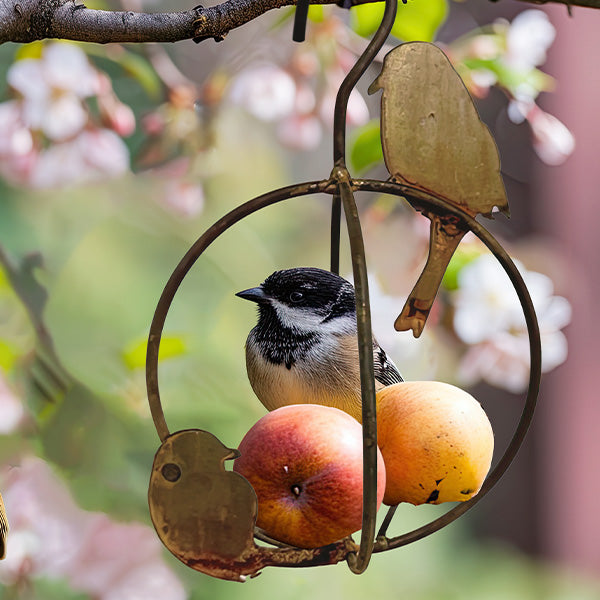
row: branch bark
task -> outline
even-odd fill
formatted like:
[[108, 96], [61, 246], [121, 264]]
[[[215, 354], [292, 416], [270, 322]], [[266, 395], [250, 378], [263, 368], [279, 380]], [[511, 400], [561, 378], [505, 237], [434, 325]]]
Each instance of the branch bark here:
[[[198, 42], [210, 38], [220, 41], [233, 29], [241, 26], [271, 10], [296, 4], [296, 0], [228, 0], [218, 5], [207, 8], [199, 6], [187, 11], [164, 13], [145, 13], [129, 11], [109, 11], [89, 9], [73, 0], [0, 0], [0, 43], [10, 42], [25, 43], [37, 40], [57, 38], [96, 43], [114, 43], [173, 42], [190, 39]], [[520, 0], [534, 4], [561, 3], [569, 6], [581, 6], [600, 9], [600, 0]], [[342, 4], [346, 6], [376, 1], [372, 0], [311, 0], [313, 4]]]
[[[0, 0], [0, 43], [9, 42], [25, 43], [37, 40], [55, 38], [100, 43], [113, 43], [174, 42], [189, 39], [200, 41], [210, 38], [221, 40], [232, 30], [252, 20], [273, 9], [294, 5], [297, 0], [228, 0], [216, 6], [205, 8], [199, 6], [187, 11], [167, 13], [145, 13], [129, 11], [109, 11], [89, 9], [73, 0]], [[336, 0], [315, 0], [315, 4], [334, 4]]]

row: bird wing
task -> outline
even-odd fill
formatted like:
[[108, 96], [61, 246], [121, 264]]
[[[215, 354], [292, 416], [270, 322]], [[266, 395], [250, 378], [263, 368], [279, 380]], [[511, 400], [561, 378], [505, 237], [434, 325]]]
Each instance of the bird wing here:
[[384, 386], [391, 385], [395, 383], [403, 382], [403, 378], [400, 374], [398, 369], [392, 360], [387, 355], [383, 349], [375, 341], [373, 345], [374, 357], [374, 375], [376, 380]]

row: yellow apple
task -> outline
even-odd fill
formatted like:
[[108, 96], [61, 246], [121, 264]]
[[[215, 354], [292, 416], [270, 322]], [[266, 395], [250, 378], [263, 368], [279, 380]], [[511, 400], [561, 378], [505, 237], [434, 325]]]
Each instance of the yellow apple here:
[[427, 503], [437, 504], [450, 501], [463, 501], [472, 497], [479, 491], [491, 465], [494, 443], [493, 431], [486, 414], [477, 400], [461, 389], [445, 383], [432, 381], [396, 383], [377, 392], [377, 422], [378, 444], [383, 456], [386, 469], [386, 487], [383, 503], [390, 505], [407, 502], [417, 505]]

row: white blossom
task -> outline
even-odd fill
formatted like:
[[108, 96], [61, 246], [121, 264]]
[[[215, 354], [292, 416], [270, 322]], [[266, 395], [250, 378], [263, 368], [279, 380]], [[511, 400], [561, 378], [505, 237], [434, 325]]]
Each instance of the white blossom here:
[[31, 129], [41, 131], [51, 140], [62, 141], [75, 135], [83, 129], [88, 119], [88, 113], [81, 100], [97, 93], [100, 85], [98, 74], [78, 47], [71, 44], [54, 43], [45, 47], [40, 59], [28, 58], [20, 60], [11, 66], [7, 74], [7, 80], [10, 86], [20, 93], [23, 101], [22, 116], [24, 124]]
[[25, 411], [22, 403], [12, 391], [9, 387], [6, 381], [1, 369], [0, 370], [0, 435], [9, 434], [17, 430], [23, 421], [25, 416]]
[[528, 119], [531, 127], [533, 138], [533, 146], [536, 153], [543, 162], [550, 165], [560, 165], [571, 155], [575, 148], [575, 138], [568, 128], [556, 117], [539, 109]]
[[[528, 383], [530, 362], [528, 337], [524, 314], [516, 293], [506, 273], [493, 256], [486, 254], [475, 259], [462, 268], [458, 275], [458, 290], [451, 296], [454, 307], [454, 329], [458, 337], [470, 346], [462, 359], [459, 374], [464, 383], [471, 384], [482, 378], [492, 384], [515, 392], [523, 390]], [[565, 361], [567, 354], [567, 342], [561, 329], [569, 323], [571, 316], [571, 306], [565, 298], [553, 295], [553, 283], [548, 277], [540, 273], [526, 270], [520, 262], [514, 261], [522, 276], [534, 306], [540, 329], [542, 348], [542, 371], [547, 372]]]
[[174, 179], [167, 179], [165, 186], [162, 203], [166, 207], [182, 217], [194, 217], [201, 213], [204, 207], [205, 198], [203, 186], [197, 184]]
[[512, 20], [506, 35], [506, 52], [504, 56], [504, 62], [512, 67], [523, 71], [527, 71], [546, 62], [546, 53], [556, 37], [556, 31], [545, 12], [535, 9], [529, 9], [520, 13]]
[[287, 147], [300, 150], [311, 150], [317, 147], [322, 137], [323, 128], [319, 119], [312, 115], [291, 115], [279, 123], [277, 131], [279, 138]]
[[52, 188], [103, 180], [108, 177], [114, 177], [127, 172], [129, 165], [129, 156], [127, 148], [120, 137], [112, 131], [105, 129], [90, 129], [82, 132], [75, 139], [55, 144], [40, 152], [35, 166], [30, 175], [29, 184], [35, 188]]

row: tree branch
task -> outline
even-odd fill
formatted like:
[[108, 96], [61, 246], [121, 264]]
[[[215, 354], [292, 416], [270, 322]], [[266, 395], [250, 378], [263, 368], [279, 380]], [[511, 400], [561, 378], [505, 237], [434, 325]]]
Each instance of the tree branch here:
[[[0, 43], [9, 42], [25, 43], [40, 39], [57, 38], [99, 43], [156, 42], [174, 42], [189, 39], [201, 40], [211, 38], [222, 40], [229, 31], [246, 23], [273, 9], [294, 5], [297, 0], [228, 0], [216, 6], [205, 8], [200, 6], [187, 11], [167, 13], [145, 13], [129, 11], [109, 11], [89, 9], [70, 0], [0, 0]], [[337, 0], [315, 0], [319, 4], [333, 4]]]
[[[518, 0], [526, 3], [541, 5], [550, 4], [561, 4], [566, 5], [570, 12], [572, 7], [576, 6], [580, 7], [600, 9], [600, 0]], [[500, 0], [490, 0], [496, 2]]]
[[[0, 0], [0, 43], [9, 42], [25, 43], [37, 40], [56, 38], [98, 43], [157, 42], [174, 42], [189, 39], [200, 41], [211, 38], [220, 41], [233, 29], [241, 26], [271, 10], [296, 4], [296, 0], [229, 0], [209, 8], [197, 7], [187, 11], [167, 13], [145, 13], [129, 11], [109, 11], [89, 9], [73, 0]], [[581, 6], [600, 9], [600, 0], [520, 0], [534, 4], [561, 3], [569, 6]], [[376, 1], [372, 0], [311, 0], [313, 4], [342, 4], [346, 6]]]

